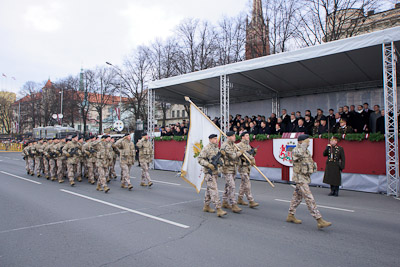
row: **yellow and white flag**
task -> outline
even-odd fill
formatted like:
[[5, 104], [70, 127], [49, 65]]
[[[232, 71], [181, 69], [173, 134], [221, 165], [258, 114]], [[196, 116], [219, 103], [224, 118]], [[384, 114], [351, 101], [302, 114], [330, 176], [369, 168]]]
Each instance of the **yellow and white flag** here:
[[188, 134], [185, 156], [181, 171], [181, 177], [187, 182], [192, 185], [196, 190], [199, 194], [204, 178], [204, 174], [201, 166], [198, 162], [198, 157], [203, 147], [205, 147], [209, 142], [208, 135], [215, 134], [220, 135], [218, 128], [213, 124], [192, 104], [190, 106], [190, 128]]

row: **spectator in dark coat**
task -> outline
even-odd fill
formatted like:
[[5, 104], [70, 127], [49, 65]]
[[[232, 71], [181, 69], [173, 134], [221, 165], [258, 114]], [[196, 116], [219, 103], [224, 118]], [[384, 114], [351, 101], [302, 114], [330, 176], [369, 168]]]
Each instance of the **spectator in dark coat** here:
[[286, 132], [295, 132], [295, 130], [297, 126], [297, 121], [294, 114], [293, 113], [290, 117], [290, 121], [286, 129]]
[[183, 132], [182, 132], [180, 127], [176, 127], [175, 132], [175, 134], [173, 135], [178, 136], [183, 136]]
[[374, 108], [374, 112], [371, 113], [369, 117], [369, 126], [370, 132], [374, 133], [378, 132], [376, 131], [376, 127], [377, 119], [382, 116], [381, 115], [380, 107], [379, 105], [375, 105]]
[[308, 116], [310, 117], [310, 120], [312, 123], [313, 126], [315, 120], [311, 114], [311, 111], [310, 110], [306, 110], [305, 112], [305, 116], [309, 115]]
[[323, 111], [322, 109], [317, 109], [317, 115], [315, 116], [315, 120], [322, 120], [320, 119], [325, 118], [326, 120], [326, 116], [324, 116]]
[[349, 107], [348, 106], [344, 106], [343, 109], [343, 113], [341, 114], [341, 118], [345, 119], [347, 122], [348, 126], [352, 126], [354, 128], [357, 121], [357, 112], [355, 111], [349, 111]]
[[275, 126], [275, 134], [282, 135], [284, 131], [281, 129], [281, 126], [278, 122]]
[[371, 114], [371, 113], [375, 112], [373, 110], [369, 109], [369, 105], [368, 103], [364, 103], [363, 106], [363, 110], [365, 114], [367, 124], [368, 130], [369, 128], [369, 118]]
[[381, 117], [378, 118], [376, 124], [376, 132], [380, 132], [381, 134], [385, 134], [385, 111], [383, 110], [381, 110]]
[[277, 122], [276, 114], [274, 113], [272, 113], [269, 119], [270, 119], [270, 127], [271, 129], [275, 129], [275, 126]]
[[323, 117], [320, 121], [320, 125], [318, 129], [318, 134], [321, 134], [328, 133], [328, 127], [326, 117], [324, 119]]
[[301, 132], [306, 133], [307, 130], [305, 126], [304, 127], [304, 122], [302, 118], [300, 118], [299, 120], [298, 118], [296, 129], [295, 127], [295, 132]]
[[327, 117], [328, 128], [331, 129], [334, 127], [335, 123], [335, 114], [333, 109], [329, 109], [329, 115]]
[[284, 109], [282, 110], [282, 114], [280, 118], [282, 119], [281, 128], [283, 128], [286, 132], [287, 130], [287, 126], [289, 125], [290, 121], [290, 117], [287, 113], [287, 111], [288, 110]]
[[259, 129], [258, 134], [265, 134], [269, 135], [272, 134], [272, 130], [271, 127], [269, 127], [265, 121], [262, 121], [261, 123], [261, 127]]
[[304, 125], [306, 129], [306, 132], [305, 133], [309, 135], [312, 135], [312, 129], [314, 125], [314, 124], [311, 119], [310, 115], [306, 115], [305, 118]]
[[254, 122], [250, 122], [248, 133], [251, 134], [256, 135], [258, 134], [258, 130]]

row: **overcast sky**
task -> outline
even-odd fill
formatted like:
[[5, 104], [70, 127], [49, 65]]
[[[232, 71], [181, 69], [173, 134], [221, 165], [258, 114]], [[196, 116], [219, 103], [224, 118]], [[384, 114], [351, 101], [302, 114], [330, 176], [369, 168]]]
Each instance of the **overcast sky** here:
[[112, 0], [0, 0], [0, 90], [4, 90], [18, 92], [24, 83], [29, 80], [40, 82], [49, 79], [54, 80], [79, 73], [81, 67], [86, 68], [92, 68], [96, 66], [105, 65], [105, 60], [117, 65], [122, 62], [123, 57], [138, 45], [147, 44], [158, 37], [164, 38], [172, 35], [174, 29], [182, 19], [189, 17], [209, 20], [215, 24], [223, 15], [232, 16], [248, 11], [250, 0]]

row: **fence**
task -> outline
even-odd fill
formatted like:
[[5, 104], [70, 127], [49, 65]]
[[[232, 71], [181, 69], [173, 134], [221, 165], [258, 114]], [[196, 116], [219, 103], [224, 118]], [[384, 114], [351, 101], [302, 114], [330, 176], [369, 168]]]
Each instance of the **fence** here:
[[4, 151], [17, 152], [21, 152], [23, 149], [23, 145], [18, 143], [0, 143], [0, 151]]

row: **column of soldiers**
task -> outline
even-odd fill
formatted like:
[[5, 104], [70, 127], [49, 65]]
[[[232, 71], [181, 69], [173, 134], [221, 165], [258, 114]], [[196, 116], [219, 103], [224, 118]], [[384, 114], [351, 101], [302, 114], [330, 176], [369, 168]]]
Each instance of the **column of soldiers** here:
[[[22, 155], [26, 162], [26, 170], [28, 175], [40, 177], [44, 175], [48, 180], [57, 181], [62, 184], [68, 177], [69, 184], [75, 187], [75, 181], [82, 182], [83, 177], [87, 177], [89, 183], [94, 185], [97, 179], [97, 185], [96, 190], [107, 193], [110, 189], [107, 184], [112, 180], [118, 178], [114, 168], [119, 155], [120, 160], [121, 172], [121, 187], [129, 190], [133, 189], [130, 179], [130, 171], [135, 161], [136, 150], [129, 134], [127, 134], [117, 142], [108, 135], [104, 135], [100, 138], [85, 138], [74, 135], [68, 139], [64, 138], [58, 139], [33, 141], [29, 142], [22, 152]], [[142, 169], [142, 177], [140, 186], [153, 186], [148, 170], [154, 154], [152, 145], [149, 141], [146, 133], [137, 145], [139, 151], [139, 159]]]
[[[228, 209], [235, 213], [239, 213], [243, 210], [237, 204], [254, 208], [259, 205], [254, 199], [251, 193], [250, 176], [250, 167], [256, 164], [254, 158], [256, 151], [249, 144], [249, 135], [246, 131], [241, 134], [242, 140], [238, 145], [234, 144], [236, 136], [234, 132], [231, 131], [227, 133], [227, 140], [221, 145], [221, 149], [218, 148], [218, 139], [217, 135], [213, 134], [209, 136], [209, 143], [201, 152], [198, 158], [198, 162], [203, 168], [205, 175], [205, 180], [207, 184], [203, 211], [213, 213], [216, 211], [210, 207], [212, 201], [217, 210], [217, 216], [222, 217], [228, 213], [221, 208]], [[217, 181], [219, 169], [225, 179], [225, 190], [223, 194], [223, 201], [221, 205], [218, 192]], [[241, 176], [241, 182], [238, 199], [235, 198], [235, 179], [237, 169]], [[245, 195], [249, 201], [249, 204], [242, 199]]]

